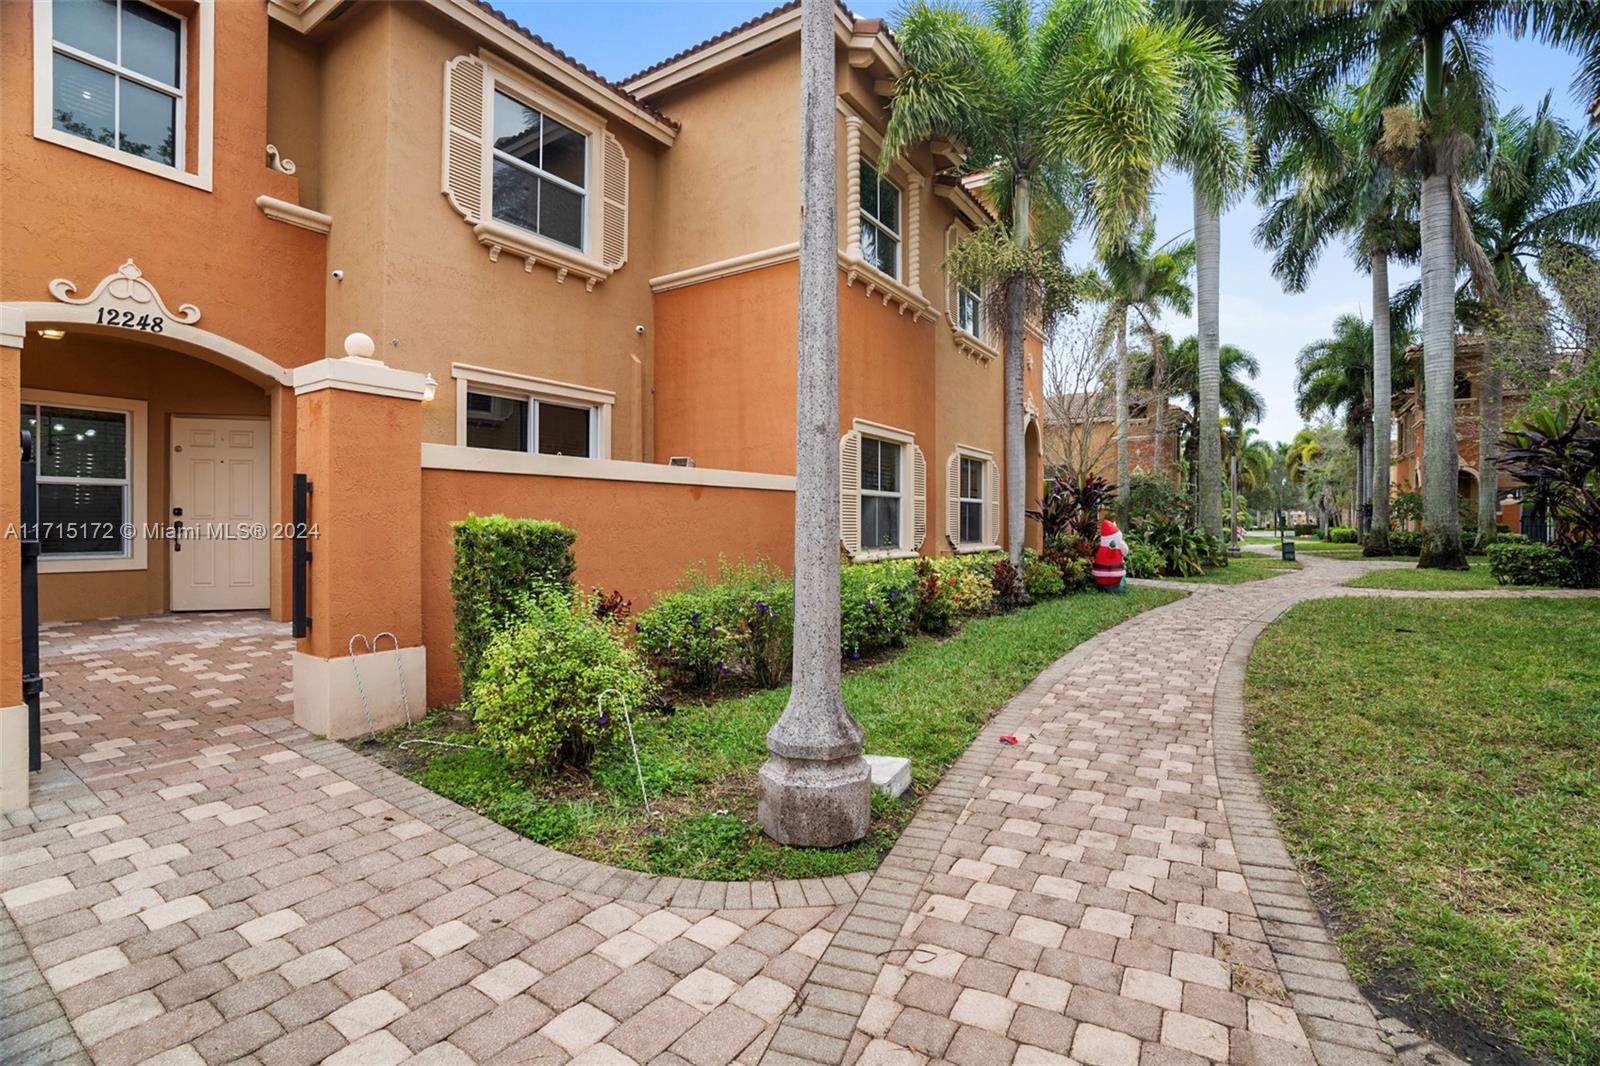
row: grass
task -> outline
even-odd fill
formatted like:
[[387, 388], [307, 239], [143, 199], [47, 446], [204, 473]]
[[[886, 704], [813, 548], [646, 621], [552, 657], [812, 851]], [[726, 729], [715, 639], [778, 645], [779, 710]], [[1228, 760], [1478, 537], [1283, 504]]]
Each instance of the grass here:
[[1236, 584], [1276, 577], [1288, 572], [1303, 568], [1299, 561], [1287, 562], [1279, 558], [1255, 554], [1244, 555], [1230, 559], [1227, 566], [1210, 568], [1201, 576], [1161, 578], [1178, 582], [1209, 584]]
[[424, 738], [472, 744], [469, 722], [456, 710], [436, 711], [412, 731], [396, 730], [355, 746], [439, 793], [548, 846], [622, 867], [660, 874], [720, 880], [827, 876], [874, 868], [913, 815], [916, 803], [972, 741], [991, 714], [1063, 653], [1097, 633], [1146, 610], [1181, 597], [1174, 590], [1133, 589], [1123, 596], [1084, 594], [1049, 600], [1021, 611], [969, 621], [953, 637], [918, 637], [889, 659], [845, 674], [845, 701], [865, 731], [867, 752], [910, 757], [914, 785], [907, 798], [895, 802], [875, 794], [871, 832], [859, 844], [824, 850], [781, 847], [768, 840], [756, 826], [756, 773], [766, 757], [765, 734], [787, 703], [787, 687], [701, 704], [679, 705], [672, 714], [639, 716], [634, 723], [646, 786], [658, 816], [652, 819], [643, 809], [626, 733], [620, 730], [597, 753], [587, 772], [533, 779], [490, 752], [419, 746], [400, 751], [399, 742]]
[[1537, 598], [1496, 601], [1387, 600], [1346, 598], [1301, 603], [1266, 631], [1250, 657], [1247, 687], [1251, 739], [1267, 795], [1276, 808], [1290, 850], [1311, 867], [1341, 927], [1340, 942], [1360, 980], [1401, 987], [1419, 1012], [1458, 1016], [1556, 1063], [1600, 1065], [1600, 716], [1600, 613], [1594, 603]]
[[1463, 571], [1431, 569], [1399, 568], [1377, 570], [1344, 583], [1348, 587], [1433, 591], [1453, 591], [1501, 588], [1493, 578], [1486, 563], [1471, 563], [1471, 569]]

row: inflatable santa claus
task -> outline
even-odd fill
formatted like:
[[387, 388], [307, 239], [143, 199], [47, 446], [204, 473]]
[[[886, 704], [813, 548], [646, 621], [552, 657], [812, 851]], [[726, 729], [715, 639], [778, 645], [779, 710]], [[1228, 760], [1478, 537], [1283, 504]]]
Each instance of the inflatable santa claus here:
[[1127, 543], [1115, 523], [1108, 519], [1102, 521], [1099, 541], [1092, 563], [1092, 573], [1097, 586], [1103, 591], [1122, 591], [1126, 583], [1125, 559], [1127, 552]]

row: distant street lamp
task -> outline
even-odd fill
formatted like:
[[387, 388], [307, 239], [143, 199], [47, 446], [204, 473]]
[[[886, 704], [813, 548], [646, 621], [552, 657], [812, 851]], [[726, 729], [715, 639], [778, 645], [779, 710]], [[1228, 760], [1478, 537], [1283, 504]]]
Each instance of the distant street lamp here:
[[760, 771], [758, 820], [766, 834], [782, 844], [825, 847], [857, 841], [868, 832], [871, 806], [870, 770], [863, 757], [863, 732], [843, 703], [840, 672], [839, 495], [839, 387], [837, 278], [835, 0], [803, 0], [801, 13], [802, 155], [802, 214], [799, 259], [799, 288], [793, 682], [788, 705], [767, 736], [769, 758]]

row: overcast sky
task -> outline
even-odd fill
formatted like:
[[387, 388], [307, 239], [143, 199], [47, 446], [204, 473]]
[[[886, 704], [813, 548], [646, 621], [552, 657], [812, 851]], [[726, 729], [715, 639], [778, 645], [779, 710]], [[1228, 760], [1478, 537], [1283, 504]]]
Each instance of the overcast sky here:
[[[1289, 439], [1302, 424], [1293, 402], [1293, 364], [1300, 347], [1326, 336], [1339, 313], [1370, 313], [1370, 280], [1351, 265], [1341, 243], [1328, 248], [1304, 294], [1286, 295], [1269, 273], [1270, 257], [1253, 243], [1251, 234], [1261, 211], [1251, 199], [1226, 214], [1222, 230], [1221, 339], [1254, 353], [1263, 365], [1258, 385], [1269, 405], [1261, 433], [1269, 440]], [[775, 6], [766, 0], [494, 0], [498, 8], [610, 79], [620, 79]], [[1574, 125], [1581, 123], [1582, 109], [1575, 103], [1569, 87], [1577, 65], [1571, 56], [1528, 41], [1497, 39], [1491, 52], [1501, 108], [1533, 108], [1547, 91], [1554, 90], [1556, 111]], [[1162, 181], [1156, 200], [1156, 226], [1160, 242], [1187, 235], [1192, 225], [1192, 196], [1185, 178], [1173, 175]], [[851, 7], [860, 16], [891, 18], [898, 4], [860, 0]], [[1179, 339], [1195, 331], [1192, 319], [1164, 322], [1164, 327]], [[1391, 268], [1391, 284], [1397, 288], [1415, 279], [1415, 270]], [[1081, 242], [1073, 248], [1073, 265], [1087, 265], [1090, 250]]]

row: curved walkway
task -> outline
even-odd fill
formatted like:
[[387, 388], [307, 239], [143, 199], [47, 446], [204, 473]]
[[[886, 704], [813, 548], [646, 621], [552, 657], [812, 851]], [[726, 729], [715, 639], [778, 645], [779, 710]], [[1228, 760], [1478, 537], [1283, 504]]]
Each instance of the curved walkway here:
[[1062, 658], [1008, 704], [934, 790], [883, 865], [871, 877], [715, 886], [628, 873], [552, 853], [425, 791], [346, 748], [310, 738], [282, 718], [284, 635], [269, 623], [195, 620], [208, 631], [119, 644], [112, 631], [54, 634], [48, 681], [56, 730], [43, 798], [0, 835], [0, 1061], [127, 1063], [659, 1062], [1078, 1063], [1105, 1066], [1221, 1061], [1280, 1064], [1393, 1062], [1393, 1049], [1342, 968], [1260, 801], [1243, 741], [1237, 683], [1251, 639], [1269, 619], [1303, 597], [1358, 593], [1336, 585], [1371, 564], [1313, 561], [1296, 574], [1244, 585], [1209, 588], [1108, 631]]

